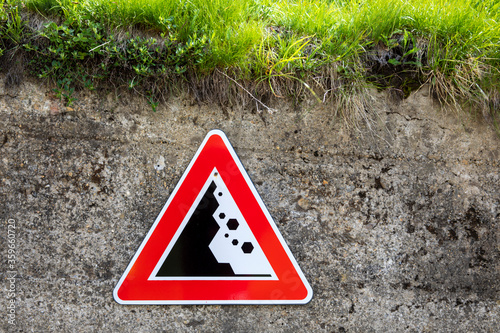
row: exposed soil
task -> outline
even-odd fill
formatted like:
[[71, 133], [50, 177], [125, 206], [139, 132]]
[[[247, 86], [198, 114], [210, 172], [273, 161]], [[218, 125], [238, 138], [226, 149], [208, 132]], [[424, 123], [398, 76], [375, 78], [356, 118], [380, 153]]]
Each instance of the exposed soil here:
[[[371, 123], [349, 128], [335, 116], [333, 106], [308, 101], [276, 104], [274, 114], [230, 105], [224, 108], [197, 101], [195, 96], [172, 97], [154, 112], [144, 99], [126, 94], [77, 92], [75, 104], [67, 108], [54, 95], [50, 87], [31, 81], [5, 87], [7, 76], [0, 76], [0, 213], [6, 238], [8, 219], [16, 220], [16, 327], [2, 321], [2, 331], [199, 331], [228, 332], [268, 331], [368, 332], [377, 331], [420, 332], [426, 331], [499, 332], [500, 212], [499, 138], [489, 126], [462, 113], [445, 112], [433, 101], [425, 87], [396, 103], [386, 92], [369, 91]], [[226, 133], [315, 293], [311, 303], [301, 306], [122, 306], [113, 301], [112, 291], [207, 132], [217, 127]], [[5, 282], [7, 268], [2, 266], [0, 275]], [[7, 258], [7, 246], [0, 249], [3, 258]], [[5, 305], [8, 294], [1, 294]]]

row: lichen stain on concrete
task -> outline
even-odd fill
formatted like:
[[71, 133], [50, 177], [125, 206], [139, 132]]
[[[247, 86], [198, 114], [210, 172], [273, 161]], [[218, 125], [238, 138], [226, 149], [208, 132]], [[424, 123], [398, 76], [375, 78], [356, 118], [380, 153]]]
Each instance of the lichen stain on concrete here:
[[[377, 122], [371, 128], [349, 129], [332, 119], [333, 110], [326, 106], [315, 106], [303, 111], [283, 103], [273, 114], [260, 115], [244, 108], [226, 112], [213, 105], [190, 106], [189, 97], [173, 97], [153, 113], [146, 102], [132, 96], [109, 99], [98, 94], [81, 93], [69, 112], [63, 103], [50, 96], [50, 87], [25, 80], [13, 94], [0, 95], [0, 216], [5, 233], [7, 219], [17, 220], [17, 285], [16, 331], [199, 331], [228, 332], [273, 331], [363, 332], [378, 331], [419, 332], [429, 331], [500, 332], [499, 282], [500, 240], [499, 140], [491, 128], [473, 120], [460, 120], [451, 113], [444, 114], [428, 96], [418, 93], [395, 105], [382, 93], [376, 95]], [[313, 300], [305, 306], [123, 306], [114, 302], [111, 292], [208, 131], [217, 127], [227, 134], [315, 293]], [[5, 320], [1, 322], [0, 331], [12, 330]], [[2, 258], [7, 258], [6, 246], [1, 248]], [[0, 274], [5, 282], [5, 269]]]

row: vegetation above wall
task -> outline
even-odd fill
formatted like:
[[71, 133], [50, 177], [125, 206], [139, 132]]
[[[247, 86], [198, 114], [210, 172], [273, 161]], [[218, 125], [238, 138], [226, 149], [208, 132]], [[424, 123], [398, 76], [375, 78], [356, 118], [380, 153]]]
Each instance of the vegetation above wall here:
[[363, 100], [352, 96], [362, 96], [364, 86], [373, 85], [381, 89], [389, 88], [396, 96], [403, 98], [426, 83], [441, 102], [456, 105], [469, 105], [495, 118], [500, 112], [500, 0], [350, 0], [212, 0], [116, 0], [0, 0], [0, 69], [7, 73], [8, 83], [15, 84], [23, 72], [52, 80], [56, 85], [56, 93], [69, 104], [73, 102], [75, 89], [95, 89], [102, 86], [126, 87], [146, 96], [154, 110], [160, 98], [177, 89], [189, 89], [199, 99], [209, 98], [223, 104], [229, 103], [239, 95], [252, 100], [262, 109], [271, 98], [291, 97], [298, 101], [309, 95], [320, 102], [335, 101], [339, 112], [348, 117], [363, 109]]

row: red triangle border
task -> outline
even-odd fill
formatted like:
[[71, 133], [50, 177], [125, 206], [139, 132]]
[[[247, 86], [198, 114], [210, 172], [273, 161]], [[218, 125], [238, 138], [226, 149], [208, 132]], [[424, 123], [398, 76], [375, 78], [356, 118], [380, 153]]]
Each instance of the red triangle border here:
[[[219, 130], [212, 130], [207, 135], [176, 186], [115, 288], [113, 294], [115, 301], [121, 304], [306, 304], [312, 299], [313, 291], [292, 254], [225, 134]], [[147, 280], [172, 238], [214, 167], [218, 170], [221, 176], [277, 276], [279, 280], [194, 280]]]

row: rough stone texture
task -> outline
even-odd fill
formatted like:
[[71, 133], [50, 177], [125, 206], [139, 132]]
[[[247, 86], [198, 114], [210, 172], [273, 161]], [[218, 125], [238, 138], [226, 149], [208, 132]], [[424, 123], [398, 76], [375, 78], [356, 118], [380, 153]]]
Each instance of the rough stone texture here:
[[[305, 104], [300, 108], [282, 107], [272, 114], [195, 104], [188, 98], [173, 98], [155, 112], [142, 100], [128, 96], [80, 93], [71, 109], [55, 99], [48, 86], [26, 81], [19, 87], [7, 88], [0, 81], [0, 219], [2, 223], [1, 274], [4, 290], [0, 296], [2, 313], [7, 314], [7, 220], [16, 220], [16, 326], [8, 325], [6, 314], [0, 326], [0, 331], [47, 332], [150, 332], [187, 331], [200, 332], [307, 331], [330, 332], [500, 332], [500, 273], [499, 216], [500, 210], [499, 139], [489, 127], [460, 116], [440, 112], [423, 90], [400, 103], [389, 102], [384, 94], [373, 93], [379, 121], [371, 129], [348, 129], [333, 118], [331, 108]], [[208, 130], [218, 128], [225, 131], [316, 294], [307, 306], [122, 306], [113, 301], [112, 291]]]

